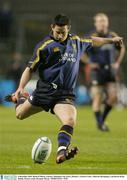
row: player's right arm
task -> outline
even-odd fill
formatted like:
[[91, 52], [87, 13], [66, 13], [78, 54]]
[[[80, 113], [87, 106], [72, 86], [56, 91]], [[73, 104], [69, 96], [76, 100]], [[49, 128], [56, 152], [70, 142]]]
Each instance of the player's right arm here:
[[36, 71], [37, 68], [40, 60], [40, 54], [39, 47], [38, 44], [34, 51], [33, 55], [31, 59], [28, 63], [28, 64], [21, 77], [20, 81], [19, 86], [15, 93], [14, 93], [17, 100], [18, 100], [19, 96], [19, 95], [23, 93], [25, 87], [31, 78], [31, 76], [32, 72]]
[[28, 63], [28, 64], [21, 77], [20, 81], [19, 86], [15, 93], [14, 93], [17, 100], [18, 100], [19, 96], [19, 95], [23, 93], [25, 87], [31, 78], [32, 73], [36, 71], [40, 62], [40, 45], [37, 45], [35, 48], [34, 52], [32, 57]]
[[20, 80], [19, 86], [16, 92], [14, 93], [17, 100], [18, 100], [18, 99], [19, 96], [22, 92], [23, 94], [24, 88], [31, 78], [31, 75], [32, 73], [29, 67], [26, 67], [26, 68], [23, 73]]
[[21, 77], [18, 89], [16, 89], [18, 90], [14, 93], [16, 98], [17, 100], [19, 96], [23, 91], [25, 87], [31, 78], [32, 73], [36, 71], [38, 68], [40, 64], [44, 64], [45, 60], [48, 55], [48, 45], [54, 41], [50, 39], [48, 39], [46, 40], [41, 42], [37, 44], [37, 46], [35, 48], [33, 55], [31, 59], [28, 63], [28, 64]]

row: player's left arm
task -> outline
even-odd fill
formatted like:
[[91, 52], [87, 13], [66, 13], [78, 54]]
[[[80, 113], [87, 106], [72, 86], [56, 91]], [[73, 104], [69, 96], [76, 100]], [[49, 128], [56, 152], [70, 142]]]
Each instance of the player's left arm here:
[[122, 47], [119, 47], [121, 48], [117, 51], [119, 51], [117, 57], [116, 56], [116, 60], [112, 65], [112, 67], [115, 69], [119, 69], [121, 63], [124, 57], [125, 53], [125, 47], [123, 43]]
[[82, 38], [80, 39], [81, 45], [82, 48], [83, 46], [82, 51], [83, 49], [86, 50], [88, 49], [92, 46], [101, 46], [105, 44], [116, 44], [120, 46], [121, 48], [123, 45], [123, 38], [118, 36], [110, 38], [106, 38], [98, 37], [91, 36], [90, 38]]
[[121, 47], [123, 43], [123, 38], [118, 36], [111, 38], [106, 38], [96, 37], [92, 36], [91, 38], [93, 43], [93, 46], [101, 46], [105, 44], [115, 44], [118, 43]]
[[[125, 47], [124, 43], [120, 44], [115, 44], [116, 51], [118, 52], [116, 58], [115, 62], [112, 64], [112, 67], [117, 70], [118, 68], [119, 70], [120, 65], [123, 60], [125, 53]], [[110, 34], [114, 37], [118, 36], [117, 33], [113, 32], [110, 32]]]

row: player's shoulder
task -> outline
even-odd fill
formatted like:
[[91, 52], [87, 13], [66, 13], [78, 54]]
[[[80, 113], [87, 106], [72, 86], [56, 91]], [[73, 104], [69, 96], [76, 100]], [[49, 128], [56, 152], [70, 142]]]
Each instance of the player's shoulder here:
[[87, 40], [85, 41], [90, 40], [91, 40], [90, 37], [81, 37], [75, 34], [74, 33], [71, 37], [72, 40], [77, 40], [81, 42]]
[[119, 35], [115, 32], [111, 30], [110, 29], [109, 34], [110, 36], [115, 37]]
[[81, 37], [77, 35], [73, 34], [75, 35], [72, 35], [71, 39], [74, 40], [78, 41], [80, 43], [92, 43], [92, 39], [89, 37]]
[[78, 35], [74, 34], [69, 34], [71, 40], [79, 40], [80, 42], [80, 37]]
[[93, 37], [91, 36], [96, 37], [98, 36], [98, 32], [97, 34], [96, 30], [92, 30], [86, 34], [85, 37]]
[[43, 39], [38, 42], [35, 48], [37, 49], [41, 49], [39, 50], [46, 48], [47, 47], [55, 41], [50, 37], [52, 36], [49, 35], [43, 38]]

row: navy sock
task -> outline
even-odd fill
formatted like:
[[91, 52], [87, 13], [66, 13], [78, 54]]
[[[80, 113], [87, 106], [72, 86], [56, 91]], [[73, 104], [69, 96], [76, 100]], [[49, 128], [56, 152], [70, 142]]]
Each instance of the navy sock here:
[[16, 108], [21, 104], [23, 104], [26, 100], [27, 98], [23, 96], [21, 96], [18, 100], [16, 105], [15, 108]]
[[73, 134], [73, 127], [72, 127], [68, 125], [63, 125], [60, 130], [58, 136], [58, 151], [63, 150], [61, 149], [65, 149], [69, 146], [71, 139], [71, 138]]
[[98, 112], [94, 112], [97, 123], [101, 123], [102, 122], [102, 118], [101, 111], [96, 111]]
[[111, 105], [105, 104], [104, 110], [102, 114], [102, 121], [104, 122], [106, 118], [110, 111], [111, 111], [112, 107]]

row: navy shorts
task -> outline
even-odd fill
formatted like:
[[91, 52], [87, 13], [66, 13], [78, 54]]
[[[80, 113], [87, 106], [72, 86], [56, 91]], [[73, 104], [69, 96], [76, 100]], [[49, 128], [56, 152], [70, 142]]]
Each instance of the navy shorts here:
[[91, 72], [91, 84], [94, 85], [106, 85], [108, 83], [117, 81], [115, 79], [115, 74], [112, 69], [108, 66], [103, 66], [105, 67], [101, 67], [100, 69], [92, 69]]
[[49, 111], [54, 114], [54, 112], [53, 110], [55, 105], [59, 103], [64, 104], [69, 104], [74, 105], [75, 97], [75, 96], [72, 91], [68, 90], [64, 90], [59, 88], [54, 85], [56, 84], [49, 84], [45, 83], [40, 80], [37, 83], [36, 89], [35, 90], [29, 98], [28, 100], [32, 105], [42, 107], [42, 109], [48, 112]]

